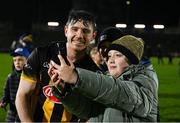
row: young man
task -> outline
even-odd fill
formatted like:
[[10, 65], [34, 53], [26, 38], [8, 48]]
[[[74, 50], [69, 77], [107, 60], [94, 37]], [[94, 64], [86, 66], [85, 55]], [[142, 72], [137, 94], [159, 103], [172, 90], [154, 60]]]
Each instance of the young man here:
[[107, 49], [113, 41], [123, 36], [124, 35], [122, 31], [123, 30], [118, 29], [120, 28], [112, 27], [108, 27], [104, 29], [100, 34], [98, 41], [98, 49], [103, 57], [105, 58], [106, 51]]
[[[65, 26], [64, 31], [67, 41], [66, 43], [58, 42], [60, 43], [53, 43], [47, 46], [43, 47], [36, 48], [32, 53], [29, 58], [25, 67], [24, 67], [20, 82], [20, 85], [17, 93], [16, 104], [18, 113], [21, 121], [25, 121], [28, 122], [32, 121], [47, 122], [62, 122], [77, 121], [77, 119], [73, 116], [66, 110], [65, 110], [63, 106], [60, 102], [54, 103], [47, 98], [48, 93], [50, 88], [46, 89], [47, 85], [51, 84], [51, 82], [47, 72], [49, 67], [48, 64], [51, 58], [52, 59], [58, 62], [57, 54], [67, 55], [68, 59], [69, 59], [73, 62], [75, 66], [86, 69], [94, 71], [98, 70], [98, 68], [89, 55], [86, 54], [86, 49], [89, 44], [96, 36], [96, 23], [93, 15], [85, 11], [78, 10], [76, 11], [71, 11], [69, 15], [68, 20]], [[62, 89], [68, 89], [68, 84], [66, 87]], [[32, 104], [31, 104], [33, 100], [33, 102], [37, 102]]]
[[124, 35], [122, 31], [123, 30], [118, 29], [120, 28], [112, 27], [111, 26], [106, 28], [100, 33], [100, 35], [98, 39], [98, 45], [97, 43], [98, 51], [99, 51], [101, 56], [103, 57], [103, 61], [102, 65], [104, 69], [104, 71], [107, 71], [108, 70], [107, 67], [106, 63], [107, 59], [106, 61], [106, 56], [105, 56], [107, 48], [109, 47], [112, 42], [113, 41], [123, 36]]
[[9, 108], [6, 119], [6, 122], [19, 122], [19, 120], [15, 105], [15, 100], [18, 87], [19, 86], [20, 76], [24, 65], [26, 64], [27, 58], [29, 55], [29, 51], [25, 48], [16, 48], [11, 54], [13, 61], [14, 68], [11, 74], [8, 75], [6, 83], [4, 90], [4, 94], [2, 99], [0, 101], [0, 107], [2, 108], [6, 108], [7, 104], [9, 104]]
[[[61, 55], [58, 56], [61, 63], [61, 66], [51, 61], [49, 73], [51, 79], [55, 82], [56, 86], [53, 87], [53, 93], [56, 97], [60, 99], [63, 104], [71, 111], [75, 114], [83, 118], [89, 118], [89, 122], [156, 122], [158, 113], [157, 109], [158, 91], [157, 79], [153, 79], [150, 75], [154, 75], [155, 71], [153, 69], [147, 68], [141, 65], [138, 65], [141, 58], [143, 54], [144, 48], [144, 42], [139, 38], [135, 37], [131, 35], [126, 35], [112, 42], [112, 43], [108, 48], [106, 53], [108, 70], [110, 74], [106, 75], [101, 74], [75, 67], [70, 60], [68, 66]], [[63, 80], [67, 83], [71, 84], [72, 90], [68, 92], [63, 96], [58, 93], [58, 88], [62, 85], [59, 85], [60, 79], [56, 80], [57, 76]], [[84, 95], [82, 96], [87, 97], [92, 101], [100, 103], [100, 105], [90, 103], [86, 100], [82, 100], [76, 96], [75, 98], [73, 93], [78, 93]]]

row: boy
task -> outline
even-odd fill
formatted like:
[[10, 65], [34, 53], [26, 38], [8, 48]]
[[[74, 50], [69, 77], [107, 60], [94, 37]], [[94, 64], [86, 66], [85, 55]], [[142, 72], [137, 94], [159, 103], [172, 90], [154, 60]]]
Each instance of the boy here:
[[25, 48], [18, 48], [12, 52], [11, 55], [13, 58], [13, 62], [15, 69], [8, 75], [6, 83], [4, 90], [4, 95], [2, 99], [0, 101], [0, 107], [2, 108], [6, 108], [6, 107], [9, 102], [9, 108], [6, 119], [6, 122], [12, 122], [19, 121], [18, 118], [19, 120], [17, 113], [15, 105], [15, 99], [17, 91], [19, 84], [20, 77], [23, 67], [26, 63], [27, 58], [29, 55], [29, 51]]

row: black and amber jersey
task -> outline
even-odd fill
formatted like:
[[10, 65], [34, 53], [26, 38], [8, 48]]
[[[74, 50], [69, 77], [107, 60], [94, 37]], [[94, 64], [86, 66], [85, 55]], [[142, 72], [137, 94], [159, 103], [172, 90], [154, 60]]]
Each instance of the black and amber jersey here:
[[[66, 110], [64, 108], [62, 104], [58, 104], [54, 103], [47, 98], [46, 97], [43, 93], [43, 87], [51, 83], [50, 78], [47, 72], [49, 67], [48, 64], [51, 60], [53, 60], [58, 63], [58, 59], [57, 55], [61, 52], [61, 54], [65, 55], [66, 53], [66, 43], [58, 42], [60, 43], [51, 43], [50, 45], [43, 47], [39, 47], [34, 50], [29, 57], [27, 61], [27, 64], [24, 66], [23, 71], [21, 77], [22, 80], [25, 80], [31, 83], [35, 83], [39, 88], [37, 102], [35, 110], [35, 113], [34, 120], [40, 122], [59, 122], [74, 121], [75, 118]], [[86, 55], [81, 61], [74, 63], [76, 67], [78, 67], [94, 71], [100, 70], [98, 68], [89, 55]]]

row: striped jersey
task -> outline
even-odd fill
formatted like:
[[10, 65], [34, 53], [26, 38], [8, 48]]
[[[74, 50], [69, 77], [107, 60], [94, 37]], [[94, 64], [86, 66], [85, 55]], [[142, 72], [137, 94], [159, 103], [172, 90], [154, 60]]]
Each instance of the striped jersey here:
[[[49, 67], [48, 64], [51, 60], [55, 61], [57, 64], [59, 61], [57, 55], [61, 52], [62, 55], [66, 55], [66, 43], [62, 42], [57, 42], [59, 43], [52, 43], [46, 46], [37, 48], [32, 52], [27, 61], [27, 64], [24, 66], [23, 71], [21, 77], [22, 80], [25, 80], [30, 83], [35, 83], [37, 88], [38, 89], [34, 92], [36, 95], [33, 99], [32, 97], [32, 102], [36, 102], [36, 104], [34, 107], [34, 121], [39, 122], [71, 122], [69, 121], [75, 122], [77, 121], [77, 117], [73, 115], [64, 108], [62, 104], [60, 104], [54, 103], [47, 98], [46, 97], [43, 93], [43, 87], [50, 84], [50, 78], [47, 71]], [[86, 55], [82, 60], [75, 63], [73, 64], [77, 67], [78, 67], [94, 71], [100, 70], [98, 68], [89, 55]]]

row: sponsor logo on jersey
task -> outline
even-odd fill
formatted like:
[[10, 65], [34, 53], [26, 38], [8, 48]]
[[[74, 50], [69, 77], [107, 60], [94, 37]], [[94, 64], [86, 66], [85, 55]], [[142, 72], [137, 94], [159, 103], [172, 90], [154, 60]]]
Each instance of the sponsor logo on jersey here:
[[54, 85], [48, 85], [43, 87], [43, 92], [46, 97], [51, 101], [54, 103], [61, 104], [62, 104], [59, 99], [54, 96], [52, 92], [52, 86]]

